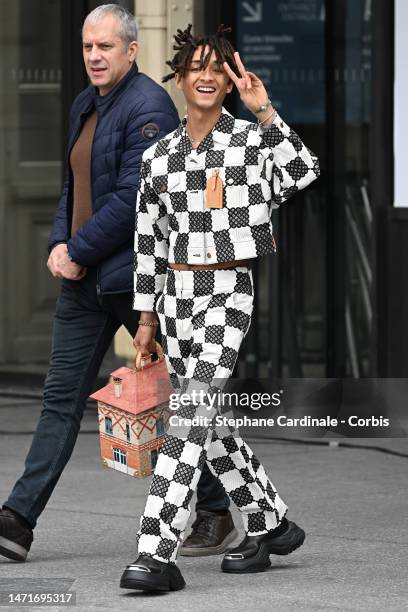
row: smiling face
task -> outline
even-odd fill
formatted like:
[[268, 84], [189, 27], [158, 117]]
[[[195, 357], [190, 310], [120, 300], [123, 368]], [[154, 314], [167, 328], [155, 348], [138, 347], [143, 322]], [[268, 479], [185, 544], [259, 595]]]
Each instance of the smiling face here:
[[[213, 110], [217, 108], [221, 109], [226, 94], [231, 91], [233, 86], [223, 67], [217, 60], [215, 51], [212, 51], [207, 67], [203, 68], [200, 61], [202, 47], [198, 47], [194, 52], [189, 68], [184, 75], [176, 74], [176, 86], [183, 91], [188, 107], [194, 107], [201, 110]], [[209, 51], [208, 46], [205, 50], [205, 56]]]
[[120, 35], [119, 22], [115, 15], [109, 14], [95, 23], [85, 21], [83, 29], [83, 54], [86, 71], [92, 84], [99, 88], [100, 95], [104, 96], [115, 86], [128, 71], [135, 60], [138, 47], [136, 40], [126, 45]]

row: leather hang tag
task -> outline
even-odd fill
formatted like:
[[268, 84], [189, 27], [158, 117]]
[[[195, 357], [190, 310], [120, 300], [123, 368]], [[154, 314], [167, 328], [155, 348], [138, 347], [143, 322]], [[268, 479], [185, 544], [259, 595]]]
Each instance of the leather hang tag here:
[[212, 174], [207, 180], [206, 191], [206, 207], [211, 208], [219, 209], [223, 207], [223, 183], [221, 178], [219, 174], [219, 170], [215, 169]]

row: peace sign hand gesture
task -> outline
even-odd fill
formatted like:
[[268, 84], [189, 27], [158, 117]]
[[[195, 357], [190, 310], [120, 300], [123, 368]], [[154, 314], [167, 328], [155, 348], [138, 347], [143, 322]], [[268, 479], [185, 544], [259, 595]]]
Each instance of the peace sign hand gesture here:
[[[230, 67], [227, 62], [222, 63], [225, 71], [238, 90], [243, 104], [253, 113], [268, 101], [268, 94], [261, 80], [252, 72], [246, 70], [241, 60], [238, 52], [234, 53], [235, 60], [241, 76], [241, 78], [236, 75]], [[273, 108], [269, 107], [267, 110], [257, 115], [259, 119], [263, 119], [264, 114], [271, 116], [271, 110], [273, 112]]]

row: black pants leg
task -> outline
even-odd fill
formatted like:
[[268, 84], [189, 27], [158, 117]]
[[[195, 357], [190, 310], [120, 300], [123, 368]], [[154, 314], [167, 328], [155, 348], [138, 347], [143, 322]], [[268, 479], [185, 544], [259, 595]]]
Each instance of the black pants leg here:
[[[5, 505], [19, 513], [34, 527], [73, 451], [87, 399], [91, 392], [102, 361], [118, 328], [123, 324], [133, 336], [136, 331], [139, 313], [132, 310], [132, 294], [126, 293], [98, 297], [96, 291], [96, 270], [90, 269], [86, 277], [80, 281], [63, 280], [55, 314], [50, 365], [44, 388], [43, 407], [25, 464], [24, 474], [16, 483]], [[221, 509], [225, 493], [218, 480], [208, 472], [204, 480], [204, 490], [200, 493], [205, 507]]]

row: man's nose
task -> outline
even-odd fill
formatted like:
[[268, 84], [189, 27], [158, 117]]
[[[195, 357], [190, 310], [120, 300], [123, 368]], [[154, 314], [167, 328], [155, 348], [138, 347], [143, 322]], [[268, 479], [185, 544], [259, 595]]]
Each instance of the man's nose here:
[[100, 53], [98, 48], [96, 45], [92, 45], [89, 56], [90, 61], [95, 61], [99, 59], [100, 59]]

